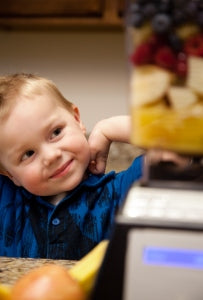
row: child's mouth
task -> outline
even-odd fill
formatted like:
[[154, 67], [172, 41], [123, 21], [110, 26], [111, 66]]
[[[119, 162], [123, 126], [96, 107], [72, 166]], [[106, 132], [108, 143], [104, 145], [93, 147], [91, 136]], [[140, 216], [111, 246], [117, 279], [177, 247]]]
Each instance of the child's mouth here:
[[62, 177], [68, 173], [73, 160], [70, 160], [67, 162], [54, 172], [50, 177], [51, 178], [57, 178]]

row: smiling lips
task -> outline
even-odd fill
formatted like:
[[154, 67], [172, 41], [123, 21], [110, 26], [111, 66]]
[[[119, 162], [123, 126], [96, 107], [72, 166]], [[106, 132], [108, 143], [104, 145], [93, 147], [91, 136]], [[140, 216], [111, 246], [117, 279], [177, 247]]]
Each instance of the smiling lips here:
[[58, 178], [63, 176], [67, 174], [69, 170], [71, 164], [73, 160], [71, 160], [67, 162], [61, 167], [54, 172], [55, 173], [51, 175], [50, 178]]

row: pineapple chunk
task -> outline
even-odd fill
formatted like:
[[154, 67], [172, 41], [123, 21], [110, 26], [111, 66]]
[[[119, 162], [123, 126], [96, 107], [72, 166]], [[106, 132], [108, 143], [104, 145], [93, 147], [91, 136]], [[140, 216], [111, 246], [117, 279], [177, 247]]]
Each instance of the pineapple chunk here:
[[201, 118], [203, 121], [203, 102], [199, 102], [197, 103], [190, 108], [191, 116], [198, 118]]
[[171, 86], [168, 91], [168, 94], [169, 100], [172, 106], [175, 110], [180, 110], [189, 106], [197, 102], [198, 98], [196, 94], [190, 89], [186, 87], [179, 87]]
[[137, 28], [133, 28], [132, 30], [132, 34], [133, 46], [136, 47], [147, 40], [152, 34], [153, 33], [152, 28], [150, 25], [150, 24], [147, 23], [142, 26], [143, 27]]
[[180, 38], [185, 40], [191, 36], [199, 32], [199, 27], [195, 24], [188, 23], [186, 24], [185, 24], [181, 26], [176, 29], [176, 33]]
[[144, 66], [137, 67], [133, 70], [130, 84], [131, 102], [133, 106], [139, 106], [156, 102], [163, 98], [167, 91], [170, 85], [172, 78], [171, 73], [159, 67], [150, 65], [146, 65]]
[[142, 107], [131, 107], [132, 124], [131, 143], [145, 149], [154, 148], [165, 149], [184, 154], [195, 155], [203, 155], [203, 114], [202, 116], [203, 108], [203, 104], [199, 103], [192, 105], [192, 109], [188, 108], [181, 111], [173, 110], [163, 105], [155, 104], [149, 107], [148, 106]]
[[194, 90], [197, 93], [202, 96], [203, 96], [203, 58], [198, 57], [194, 56], [190, 56], [188, 59], [188, 71], [187, 86]]

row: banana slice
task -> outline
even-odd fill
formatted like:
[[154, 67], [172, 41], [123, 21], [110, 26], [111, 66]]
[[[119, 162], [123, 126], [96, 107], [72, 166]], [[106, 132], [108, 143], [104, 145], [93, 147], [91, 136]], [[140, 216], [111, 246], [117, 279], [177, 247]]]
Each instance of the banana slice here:
[[187, 86], [189, 87], [199, 94], [203, 96], [203, 58], [194, 56], [190, 56], [188, 59], [188, 71]]
[[132, 74], [130, 86], [131, 102], [133, 106], [139, 106], [153, 103], [158, 101], [163, 98], [167, 91], [169, 87], [172, 80], [172, 74], [169, 72], [159, 67], [150, 65], [143, 66], [137, 67], [133, 70]]
[[77, 280], [83, 289], [86, 293], [88, 295], [92, 289], [98, 272], [102, 262], [108, 245], [108, 242], [109, 241], [105, 240], [101, 242], [92, 250], [80, 260], [69, 270], [70, 275]]
[[180, 110], [184, 108], [186, 108], [197, 102], [198, 98], [196, 94], [190, 89], [186, 87], [179, 87], [171, 86], [168, 91], [168, 97], [170, 102], [172, 106], [175, 110]]

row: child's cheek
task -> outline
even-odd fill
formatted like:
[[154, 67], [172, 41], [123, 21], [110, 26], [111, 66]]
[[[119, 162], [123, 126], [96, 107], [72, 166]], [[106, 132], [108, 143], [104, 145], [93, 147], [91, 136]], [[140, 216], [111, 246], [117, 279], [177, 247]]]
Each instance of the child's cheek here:
[[39, 186], [42, 180], [41, 181], [41, 177], [39, 173], [40, 172], [36, 172], [37, 171], [33, 169], [33, 168], [29, 170], [25, 170], [27, 171], [25, 172], [22, 180], [22, 183], [24, 187], [25, 188], [31, 192], [32, 192], [32, 190]]

